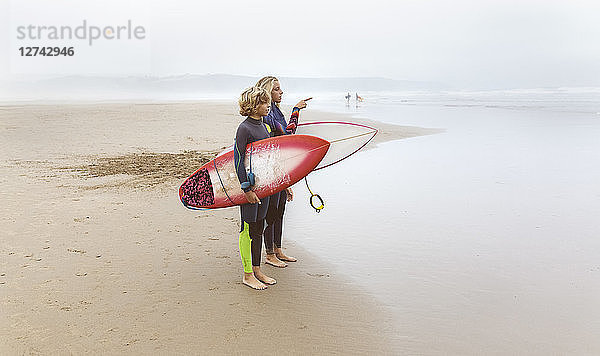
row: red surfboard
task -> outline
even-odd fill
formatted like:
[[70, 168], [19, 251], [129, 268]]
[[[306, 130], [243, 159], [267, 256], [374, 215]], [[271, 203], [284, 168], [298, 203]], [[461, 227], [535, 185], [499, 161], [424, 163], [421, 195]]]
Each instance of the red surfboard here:
[[[274, 194], [294, 184], [303, 178], [315, 168], [324, 157], [330, 146], [329, 142], [317, 137], [306, 135], [285, 135], [266, 139], [255, 142], [246, 148], [245, 165], [247, 173], [250, 168], [250, 155], [252, 155], [252, 170], [255, 176], [255, 185], [252, 190], [261, 198]], [[230, 149], [204, 165], [183, 182], [179, 189], [179, 195], [183, 204], [190, 209], [213, 209], [245, 204], [247, 201], [238, 179], [234, 164], [233, 150]]]

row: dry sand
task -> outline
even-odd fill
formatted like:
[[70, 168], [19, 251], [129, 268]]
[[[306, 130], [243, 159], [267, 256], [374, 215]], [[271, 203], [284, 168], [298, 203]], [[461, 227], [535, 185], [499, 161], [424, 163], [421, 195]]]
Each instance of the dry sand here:
[[[324, 261], [317, 260], [292, 241], [284, 241], [288, 253], [300, 259], [285, 269], [262, 267], [279, 282], [265, 291], [257, 292], [241, 284], [242, 269], [238, 251], [238, 208], [206, 212], [186, 210], [178, 200], [177, 189], [182, 180], [232, 141], [235, 130], [241, 119], [232, 103], [193, 103], [108, 104], [0, 106], [1, 233], [0, 242], [0, 354], [163, 353], [175, 354], [236, 353], [395, 353], [399, 350], [390, 341], [394, 331], [384, 306], [336, 272]], [[381, 130], [374, 143], [439, 132], [435, 130], [368, 122]], [[343, 116], [307, 110], [300, 117], [304, 121], [349, 119]]]

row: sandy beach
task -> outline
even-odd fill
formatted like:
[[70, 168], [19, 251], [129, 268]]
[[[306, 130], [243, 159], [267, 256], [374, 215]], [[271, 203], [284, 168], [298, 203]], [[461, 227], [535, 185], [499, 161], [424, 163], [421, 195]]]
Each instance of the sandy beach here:
[[[393, 354], [396, 350], [389, 341], [394, 329], [384, 306], [318, 258], [288, 239], [284, 243], [287, 253], [300, 259], [285, 269], [263, 268], [279, 282], [261, 293], [241, 285], [242, 270], [238, 250], [238, 208], [201, 212], [186, 210], [177, 198], [178, 185], [216, 152], [232, 143], [235, 130], [241, 119], [235, 103], [185, 102], [181, 103], [0, 105], [1, 236], [0, 255], [0, 350], [2, 354], [160, 353], [179, 354], [224, 353], [350, 353]], [[433, 129], [365, 122], [381, 130], [372, 144], [440, 132]], [[307, 110], [301, 114], [301, 121], [350, 120], [347, 116]]]
[[[0, 0], [0, 180], [0, 356], [25, 355], [429, 355], [600, 355], [600, 41], [600, 1], [370, 1], [359, 4], [331, 2], [64, 1]], [[296, 164], [304, 173], [292, 178], [294, 197], [284, 208], [282, 252], [299, 260], [281, 268], [266, 264], [264, 241], [260, 271], [277, 282], [260, 291], [246, 285], [239, 248], [241, 242], [246, 266], [247, 239], [240, 235], [240, 207], [197, 211], [185, 185], [183, 204], [178, 191], [187, 178], [232, 146], [240, 123], [239, 99], [266, 116], [265, 92], [288, 120], [296, 104], [307, 133], [324, 127], [321, 135], [331, 141], [325, 158], [309, 173], [305, 152], [315, 157], [327, 144], [308, 150], [296, 140], [275, 151], [253, 147], [258, 188], [287, 181], [280, 173]], [[332, 162], [365, 136], [357, 126], [337, 129], [331, 122], [349, 122], [376, 127], [378, 134], [352, 157]], [[214, 188], [238, 184], [233, 165], [207, 170]], [[240, 190], [214, 189], [215, 203], [239, 200]], [[254, 139], [264, 132], [254, 125], [245, 128]], [[207, 181], [204, 171], [186, 182]], [[276, 122], [281, 118], [275, 107], [270, 108]]]

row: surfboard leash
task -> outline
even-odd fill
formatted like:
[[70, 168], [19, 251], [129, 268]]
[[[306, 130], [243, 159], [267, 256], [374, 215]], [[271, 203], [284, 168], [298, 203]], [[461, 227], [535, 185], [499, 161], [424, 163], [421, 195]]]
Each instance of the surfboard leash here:
[[[308, 184], [307, 177], [304, 178], [304, 180], [308, 190], [311, 195], [310, 199], [309, 197], [309, 202], [312, 208], [314, 208], [317, 213], [320, 213], [323, 208], [324, 210], [325, 205], [323, 199], [319, 196], [321, 195], [313, 193]], [[319, 206], [315, 206], [314, 199], [314, 198], [318, 199], [319, 203]]]

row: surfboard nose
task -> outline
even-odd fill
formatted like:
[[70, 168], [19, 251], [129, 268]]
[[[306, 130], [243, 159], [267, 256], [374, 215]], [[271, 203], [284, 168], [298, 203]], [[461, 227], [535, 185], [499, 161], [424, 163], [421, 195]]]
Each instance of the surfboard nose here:
[[315, 169], [318, 170], [329, 166], [339, 162], [351, 156], [369, 143], [374, 137], [378, 133], [377, 129], [365, 125], [348, 122], [331, 121], [331, 122], [322, 121], [320, 122], [309, 122], [299, 124], [296, 133], [316, 136], [330, 142], [330, 147], [325, 156]]

